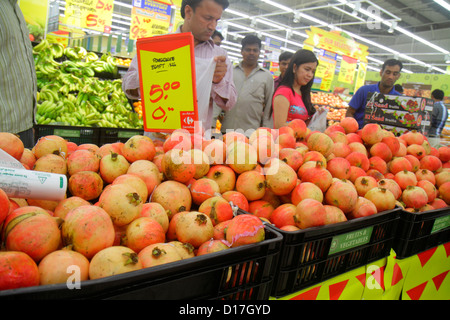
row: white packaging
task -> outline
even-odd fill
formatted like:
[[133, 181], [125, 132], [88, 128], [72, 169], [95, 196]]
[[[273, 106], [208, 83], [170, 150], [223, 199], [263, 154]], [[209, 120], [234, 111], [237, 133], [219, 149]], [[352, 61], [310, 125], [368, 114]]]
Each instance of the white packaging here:
[[31, 170], [26, 169], [16, 160], [0, 149], [0, 188], [11, 198], [19, 198], [45, 200], [49, 200], [56, 201], [64, 199], [67, 189], [67, 178], [65, 175]]

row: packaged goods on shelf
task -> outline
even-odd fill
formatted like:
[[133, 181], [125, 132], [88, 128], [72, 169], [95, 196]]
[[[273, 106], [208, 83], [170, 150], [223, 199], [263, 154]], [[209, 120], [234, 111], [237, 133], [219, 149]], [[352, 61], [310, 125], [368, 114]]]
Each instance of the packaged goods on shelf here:
[[405, 128], [407, 130], [417, 130], [422, 133], [426, 133], [431, 123], [431, 115], [433, 108], [433, 100], [425, 98], [389, 95], [386, 95], [374, 93], [369, 93], [367, 101], [368, 101], [365, 111], [365, 123], [379, 123], [379, 124]]

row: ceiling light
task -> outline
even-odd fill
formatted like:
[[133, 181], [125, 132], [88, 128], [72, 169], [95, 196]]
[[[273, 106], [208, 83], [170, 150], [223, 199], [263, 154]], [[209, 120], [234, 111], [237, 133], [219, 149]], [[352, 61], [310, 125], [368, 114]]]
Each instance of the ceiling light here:
[[445, 55], [445, 63], [450, 64], [450, 54], [446, 54], [448, 55]]
[[395, 21], [393, 21], [390, 25], [388, 32], [391, 33], [395, 32], [394, 31], [397, 27], [397, 22]]
[[397, 27], [396, 30], [401, 32], [406, 35], [432, 48], [445, 54], [449, 54], [450, 53], [449, 51], [442, 48], [416, 35], [415, 34], [408, 31], [407, 30], [400, 27]]
[[293, 22], [295, 23], [299, 23], [300, 22], [300, 18], [301, 18], [300, 12], [296, 11], [295, 10]]
[[280, 4], [274, 1], [266, 0], [261, 0], [261, 1], [271, 5], [288, 12], [294, 12], [294, 10], [286, 6]]
[[239, 16], [244, 18], [248, 18], [250, 17], [246, 14], [241, 13], [237, 11], [227, 8], [225, 11], [228, 13]]
[[450, 11], [450, 4], [449, 4], [444, 0], [435, 0], [433, 1], [437, 3], [446, 9]]
[[292, 34], [292, 30], [290, 29], [286, 29], [286, 37], [287, 39], [291, 38]]
[[359, 12], [359, 11], [361, 8], [361, 3], [357, 2], [359, 3], [355, 3], [352, 13], [352, 16], [357, 16]]

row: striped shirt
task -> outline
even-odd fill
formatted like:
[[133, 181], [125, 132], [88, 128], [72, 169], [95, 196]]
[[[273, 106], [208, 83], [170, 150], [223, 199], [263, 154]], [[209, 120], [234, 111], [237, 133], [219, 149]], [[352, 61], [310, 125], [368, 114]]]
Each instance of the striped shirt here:
[[29, 129], [33, 127], [36, 104], [36, 94], [37, 90], [36, 75], [31, 42], [29, 38], [29, 32], [23, 15], [18, 4], [18, 0], [2, 0], [0, 3], [0, 131], [5, 132], [18, 133]]
[[246, 76], [242, 66], [242, 61], [233, 69], [233, 78], [238, 94], [237, 102], [234, 108], [226, 112], [222, 124], [221, 131], [224, 133], [228, 130], [242, 130], [246, 135], [260, 127], [264, 127], [273, 128], [273, 120], [271, 115], [272, 105], [272, 99], [274, 88], [274, 83], [273, 78], [270, 72], [259, 65], [254, 68], [248, 76]]

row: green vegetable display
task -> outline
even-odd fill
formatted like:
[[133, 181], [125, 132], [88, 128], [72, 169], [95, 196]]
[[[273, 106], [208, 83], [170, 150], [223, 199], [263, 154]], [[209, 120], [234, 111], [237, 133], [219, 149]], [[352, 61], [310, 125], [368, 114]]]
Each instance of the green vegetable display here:
[[[33, 48], [38, 88], [36, 120], [38, 124], [51, 124], [77, 126], [87, 126], [121, 128], [143, 128], [143, 122], [137, 113], [133, 112], [130, 104], [122, 89], [122, 79], [114, 79], [117, 74], [117, 68], [114, 57], [109, 54], [105, 54], [100, 57], [94, 52], [87, 52], [83, 47], [65, 48], [60, 44], [53, 43], [43, 40]], [[98, 76], [106, 77], [109, 75], [112, 79], [103, 79]]]

